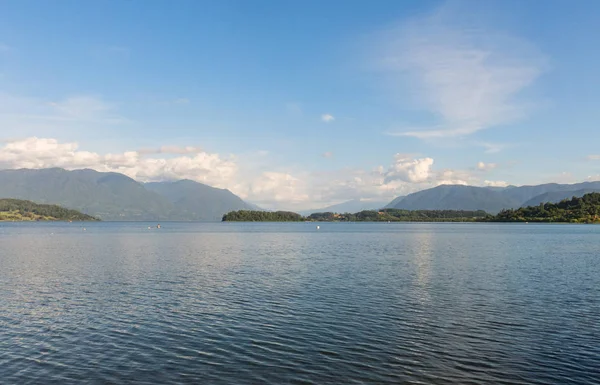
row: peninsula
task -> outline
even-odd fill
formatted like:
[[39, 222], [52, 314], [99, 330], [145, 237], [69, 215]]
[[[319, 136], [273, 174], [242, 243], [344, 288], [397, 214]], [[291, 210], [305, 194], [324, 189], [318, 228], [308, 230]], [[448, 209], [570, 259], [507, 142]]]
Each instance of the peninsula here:
[[280, 211], [276, 212], [254, 211], [243, 210], [231, 212], [223, 216], [223, 221], [241, 221], [248, 222], [263, 221], [278, 222], [303, 221], [326, 222], [473, 222], [486, 219], [492, 217], [484, 211], [444, 210], [418, 210], [382, 209], [378, 211], [374, 210], [366, 210], [355, 213], [345, 213], [341, 214], [332, 212], [316, 213], [304, 217], [297, 213]]
[[98, 221], [98, 219], [78, 211], [65, 208], [57, 205], [39, 204], [27, 200], [9, 199], [0, 199], [0, 221]]
[[565, 199], [557, 203], [544, 203], [534, 206], [523, 207], [516, 209], [506, 209], [501, 211], [496, 215], [492, 215], [480, 210], [476, 211], [460, 210], [411, 210], [395, 209], [367, 210], [354, 213], [335, 213], [331, 212], [315, 213], [304, 217], [297, 213], [280, 211], [274, 212], [241, 210], [228, 213], [223, 216], [222, 221], [236, 221], [253, 222], [257, 221], [272, 222], [308, 221], [325, 222], [528, 222], [551, 223], [600, 223], [600, 193], [595, 192], [586, 194], [580, 198], [576, 197]]

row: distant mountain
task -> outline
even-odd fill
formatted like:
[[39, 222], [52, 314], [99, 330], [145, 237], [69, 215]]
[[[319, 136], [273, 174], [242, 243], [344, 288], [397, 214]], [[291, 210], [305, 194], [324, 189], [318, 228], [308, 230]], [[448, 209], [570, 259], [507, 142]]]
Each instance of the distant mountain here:
[[165, 220], [170, 216], [174, 206], [165, 198], [144, 188], [141, 184], [124, 175], [116, 173], [103, 173], [88, 169], [84, 170], [68, 171], [57, 168], [35, 170], [25, 169], [0, 171], [0, 198], [13, 198], [30, 200], [39, 203], [57, 204], [69, 208], [74, 209], [105, 220]]
[[440, 185], [440, 186], [408, 195], [401, 200], [391, 208], [414, 210], [484, 210], [491, 213], [497, 212], [506, 207], [519, 207], [519, 202], [513, 200], [502, 195], [502, 193], [485, 188], [459, 185]]
[[400, 201], [406, 197], [404, 196], [399, 196], [384, 206], [386, 208], [393, 208], [397, 205], [398, 205]]
[[226, 212], [249, 207], [238, 197], [226, 190], [216, 189], [196, 182], [186, 181], [144, 185], [120, 173], [103, 173], [88, 169], [71, 171], [58, 168], [33, 170], [27, 169], [0, 171], [0, 198], [11, 198], [31, 200], [37, 203], [56, 204], [82, 212], [104, 220], [127, 220], [154, 221], [177, 220], [219, 220]]
[[484, 210], [490, 213], [496, 213], [505, 208], [518, 208], [522, 206], [535, 205], [545, 201], [556, 202], [574, 196], [580, 197], [589, 192], [600, 191], [600, 182], [587, 182], [576, 184], [547, 184], [532, 186], [511, 186], [504, 188], [496, 188], [454, 185], [443, 185], [411, 194], [399, 200], [394, 200], [386, 207], [411, 210]]
[[175, 182], [169, 182], [147, 183], [144, 185], [147, 189], [160, 195], [166, 198], [174, 205], [176, 212], [180, 213], [182, 218], [186, 218], [190, 220], [207, 221], [220, 221], [225, 213], [232, 211], [243, 210], [254, 210], [253, 205], [248, 204], [228, 190], [215, 188], [189, 180], [183, 180]]
[[386, 206], [386, 202], [376, 201], [363, 201], [356, 199], [358, 200], [352, 200], [338, 204], [329, 206], [323, 208], [301, 211], [300, 214], [306, 216], [314, 213], [323, 212], [346, 213], [353, 213], [365, 210], [376, 210], [382, 208]]
[[522, 204], [522, 207], [535, 206], [539, 205], [541, 203], [557, 203], [565, 199], [570, 199], [574, 197], [580, 198], [589, 193], [600, 192], [600, 188], [596, 189], [592, 188], [583, 189], [572, 191], [560, 191], [548, 192], [537, 196], [533, 198]]
[[[536, 197], [546, 193], [559, 192], [566, 192], [564, 193], [580, 190], [600, 190], [600, 182], [583, 182], [585, 183], [569, 184], [558, 184], [554, 183], [530, 186], [522, 186], [513, 188], [505, 191], [504, 194], [520, 202], [520, 206]], [[567, 196], [570, 198], [573, 196]]]

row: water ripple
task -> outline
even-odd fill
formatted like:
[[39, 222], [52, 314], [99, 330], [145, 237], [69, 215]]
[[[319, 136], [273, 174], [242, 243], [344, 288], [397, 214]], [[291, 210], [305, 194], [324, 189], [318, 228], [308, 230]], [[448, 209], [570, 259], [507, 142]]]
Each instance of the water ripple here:
[[139, 224], [92, 224], [84, 235], [68, 225], [2, 225], [0, 241], [0, 383], [70, 383], [353, 384], [600, 384], [600, 259], [596, 245], [598, 226], [409, 225], [331, 224], [318, 233], [303, 224], [269, 225], [173, 224], [149, 236]]

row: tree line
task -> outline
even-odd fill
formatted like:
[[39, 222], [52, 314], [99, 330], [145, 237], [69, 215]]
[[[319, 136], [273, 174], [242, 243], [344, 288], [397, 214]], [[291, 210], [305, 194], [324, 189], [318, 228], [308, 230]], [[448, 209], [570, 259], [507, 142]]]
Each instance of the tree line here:
[[340, 213], [328, 212], [314, 213], [305, 217], [297, 213], [282, 211], [273, 212], [242, 210], [228, 213], [223, 216], [223, 221], [285, 221], [354, 222], [493, 222], [530, 222], [583, 223], [600, 223], [600, 193], [590, 193], [580, 197], [575, 197], [556, 203], [542, 203], [537, 206], [532, 206], [515, 209], [505, 209], [496, 215], [492, 215], [482, 210], [473, 211], [463, 210], [408, 210], [396, 209], [366, 210], [355, 213]]
[[366, 210], [355, 213], [345, 213], [341, 214], [332, 212], [314, 213], [305, 217], [293, 212], [281, 211], [274, 212], [243, 210], [230, 212], [223, 216], [223, 221], [238, 221], [253, 222], [260, 221], [283, 222], [315, 221], [362, 222], [392, 222], [405, 221], [426, 222], [447, 221], [459, 222], [474, 221], [490, 217], [485, 211], [445, 210], [417, 210], [383, 209], [379, 211], [371, 210]]

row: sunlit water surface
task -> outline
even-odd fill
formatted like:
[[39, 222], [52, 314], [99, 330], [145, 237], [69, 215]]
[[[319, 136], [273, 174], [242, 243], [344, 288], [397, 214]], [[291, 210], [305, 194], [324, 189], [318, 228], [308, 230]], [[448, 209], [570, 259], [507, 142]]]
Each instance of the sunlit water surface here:
[[160, 230], [143, 223], [54, 224], [5, 224], [0, 224], [0, 383], [63, 383], [342, 384], [487, 384], [600, 384], [600, 226], [456, 224], [322, 224], [319, 231], [314, 224], [163, 223]]

